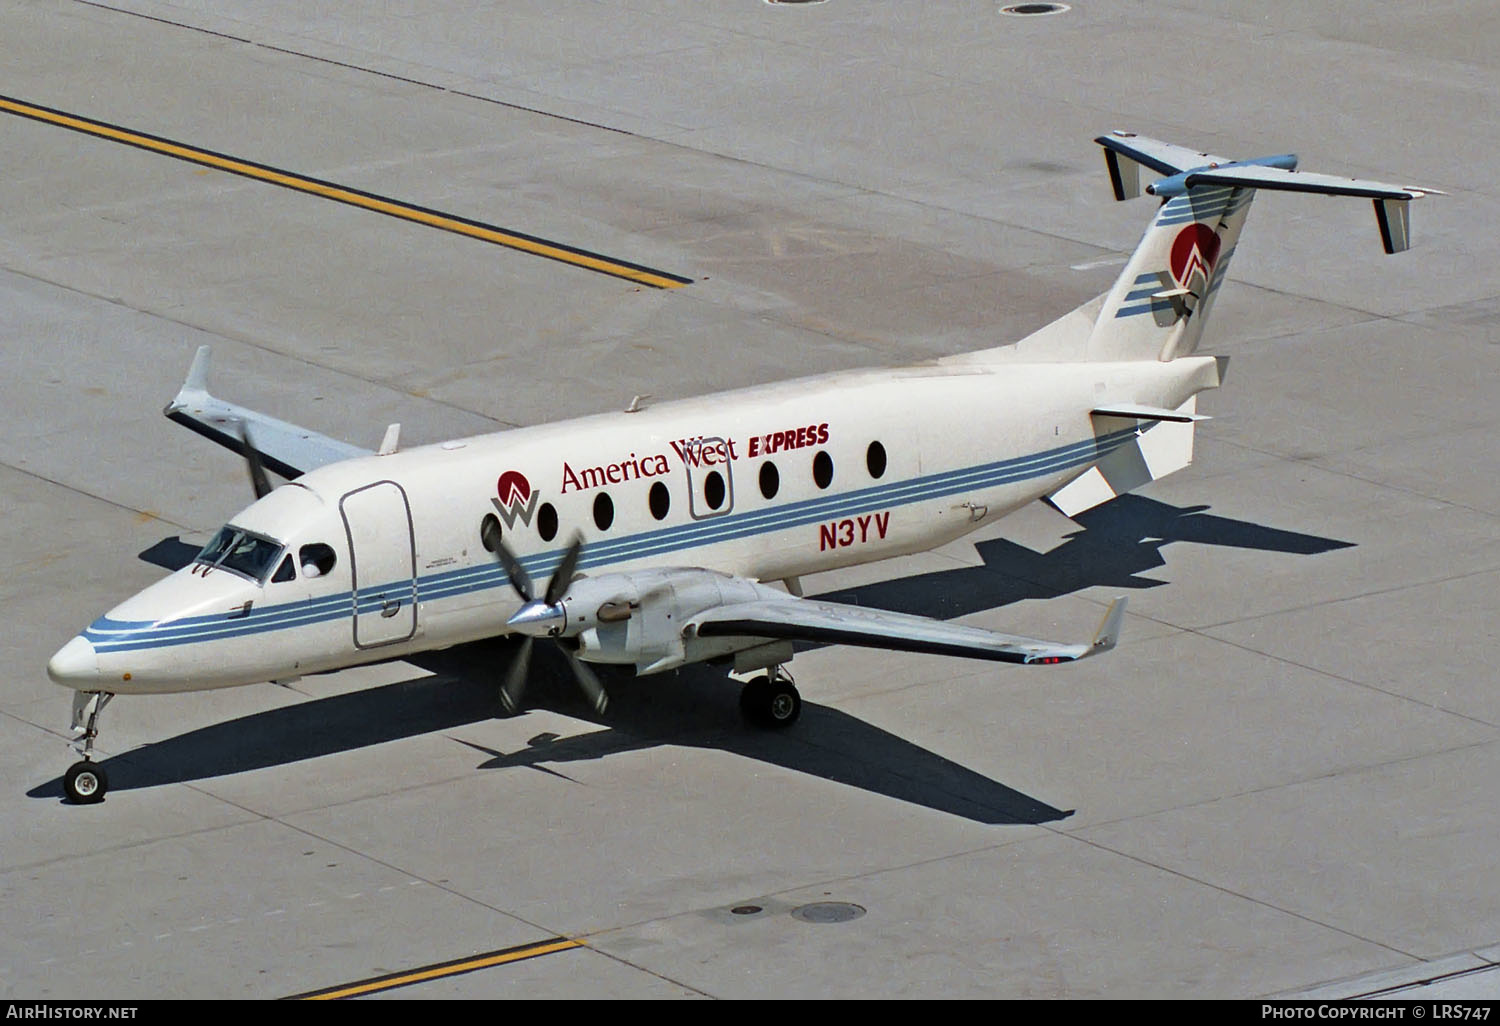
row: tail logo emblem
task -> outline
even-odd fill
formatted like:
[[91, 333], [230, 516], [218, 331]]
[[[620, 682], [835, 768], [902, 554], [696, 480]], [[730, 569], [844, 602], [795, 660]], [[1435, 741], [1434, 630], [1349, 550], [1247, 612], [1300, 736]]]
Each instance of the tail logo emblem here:
[[[1184, 227], [1172, 244], [1170, 255], [1171, 272], [1179, 287], [1187, 288], [1202, 295], [1211, 279], [1213, 267], [1219, 254], [1221, 242], [1220, 237], [1204, 223], [1194, 222]], [[1202, 276], [1202, 286], [1196, 289], [1193, 284], [1195, 278]]]
[[491, 500], [497, 513], [504, 522], [507, 528], [513, 528], [517, 519], [528, 526], [537, 507], [539, 494], [534, 492], [527, 478], [519, 472], [511, 470], [500, 475], [497, 484], [498, 498]]

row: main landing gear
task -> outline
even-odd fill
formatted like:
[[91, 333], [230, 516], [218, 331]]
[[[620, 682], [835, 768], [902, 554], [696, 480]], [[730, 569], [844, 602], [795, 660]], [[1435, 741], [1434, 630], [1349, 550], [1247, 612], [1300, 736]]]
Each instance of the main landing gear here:
[[755, 677], [744, 685], [740, 700], [741, 710], [746, 720], [752, 724], [765, 728], [778, 729], [790, 726], [800, 716], [802, 701], [791, 677], [781, 666], [771, 666], [765, 675]]
[[64, 788], [67, 798], [75, 804], [92, 804], [102, 802], [108, 787], [107, 777], [103, 770], [91, 761], [93, 742], [98, 733], [97, 726], [98, 716], [115, 695], [107, 692], [76, 692], [73, 705], [73, 729], [77, 735], [73, 743], [75, 749], [83, 759], [69, 767], [64, 776]]

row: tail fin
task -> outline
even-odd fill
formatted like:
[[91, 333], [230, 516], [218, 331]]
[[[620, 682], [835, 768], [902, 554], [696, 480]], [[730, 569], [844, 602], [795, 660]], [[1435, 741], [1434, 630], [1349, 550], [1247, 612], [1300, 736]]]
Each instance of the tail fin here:
[[[1149, 193], [1164, 200], [1113, 289], [1106, 295], [1087, 342], [1087, 360], [1170, 360], [1195, 351], [1216, 293], [1224, 278], [1257, 189], [1365, 197], [1373, 200], [1383, 243], [1388, 253], [1404, 251], [1410, 244], [1408, 205], [1411, 200], [1435, 191], [1296, 171], [1297, 158], [1290, 154], [1238, 162], [1128, 133], [1118, 132], [1095, 139], [1104, 150], [1116, 198], [1122, 200]], [[1154, 173], [1160, 180], [1143, 184]]]

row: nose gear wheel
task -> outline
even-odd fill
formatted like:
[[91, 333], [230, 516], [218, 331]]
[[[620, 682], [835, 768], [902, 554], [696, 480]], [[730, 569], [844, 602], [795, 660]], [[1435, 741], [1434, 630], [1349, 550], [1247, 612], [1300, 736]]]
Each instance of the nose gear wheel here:
[[64, 791], [70, 801], [75, 804], [94, 804], [102, 801], [107, 790], [107, 777], [103, 770], [90, 761], [81, 761], [69, 767], [64, 776]]

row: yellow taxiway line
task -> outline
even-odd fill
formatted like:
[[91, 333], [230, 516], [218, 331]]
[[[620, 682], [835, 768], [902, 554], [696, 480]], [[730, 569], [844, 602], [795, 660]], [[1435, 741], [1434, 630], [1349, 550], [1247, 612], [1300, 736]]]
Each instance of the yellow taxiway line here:
[[462, 974], [557, 952], [587, 946], [582, 940], [555, 938], [550, 940], [501, 950], [454, 961], [388, 975], [352, 984], [348, 984], [294, 996], [301, 1000], [329, 1000], [355, 997], [431, 980]]
[[492, 243], [660, 289], [676, 288], [692, 283], [692, 279], [472, 220], [223, 154], [0, 95], [0, 110], [8, 113], [308, 194]]

